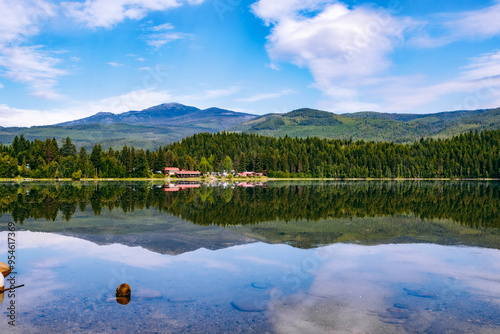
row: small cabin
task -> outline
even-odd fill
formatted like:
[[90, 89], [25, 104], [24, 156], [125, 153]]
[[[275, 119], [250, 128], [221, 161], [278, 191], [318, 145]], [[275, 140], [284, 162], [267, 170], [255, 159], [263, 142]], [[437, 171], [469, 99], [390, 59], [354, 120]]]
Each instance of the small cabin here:
[[163, 170], [164, 174], [168, 176], [172, 176], [176, 174], [175, 173], [179, 172], [180, 170], [179, 168], [171, 167], [165, 167]]

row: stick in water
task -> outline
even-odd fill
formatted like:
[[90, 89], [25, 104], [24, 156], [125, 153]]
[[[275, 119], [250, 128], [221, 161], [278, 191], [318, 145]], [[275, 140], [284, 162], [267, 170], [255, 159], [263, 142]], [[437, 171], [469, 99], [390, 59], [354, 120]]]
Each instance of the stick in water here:
[[6, 291], [13, 290], [17, 288], [23, 287], [25, 285], [23, 284], [21, 285], [5, 289], [1, 289], [0, 292], [1, 293], [5, 292]]

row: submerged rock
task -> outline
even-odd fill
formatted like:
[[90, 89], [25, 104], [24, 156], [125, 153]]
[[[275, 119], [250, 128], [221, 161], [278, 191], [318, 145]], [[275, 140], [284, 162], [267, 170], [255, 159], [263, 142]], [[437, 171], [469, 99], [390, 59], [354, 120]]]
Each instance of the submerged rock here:
[[126, 297], [131, 295], [131, 289], [128, 283], [122, 283], [116, 290], [116, 297]]
[[268, 300], [264, 300], [253, 298], [240, 298], [242, 299], [233, 300], [231, 303], [232, 307], [237, 310], [243, 312], [262, 312], [266, 310], [268, 305]]
[[406, 323], [411, 314], [411, 312], [408, 308], [395, 304], [394, 307], [390, 307], [386, 309], [386, 312], [380, 313], [379, 312], [380, 321], [390, 324], [402, 324]]
[[250, 285], [253, 287], [257, 289], [268, 289], [272, 287], [270, 283], [266, 282], [254, 282]]
[[126, 305], [130, 302], [131, 296], [131, 289], [128, 283], [122, 283], [116, 290], [116, 302], [122, 305]]
[[406, 291], [408, 295], [417, 297], [424, 298], [437, 299], [437, 296], [433, 293], [427, 291], [421, 290], [414, 290], [406, 289], [407, 288], [403, 289]]
[[7, 277], [11, 272], [11, 268], [6, 264], [2, 262], [0, 262], [0, 272], [2, 273], [3, 277]]

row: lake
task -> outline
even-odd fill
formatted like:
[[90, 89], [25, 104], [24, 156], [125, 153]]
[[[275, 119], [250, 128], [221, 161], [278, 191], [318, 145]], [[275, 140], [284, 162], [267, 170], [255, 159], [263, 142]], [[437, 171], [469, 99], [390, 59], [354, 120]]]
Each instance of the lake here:
[[[8, 256], [14, 255], [14, 283], [23, 286], [3, 295], [0, 324], [2, 333], [175, 333], [179, 332], [200, 333], [500, 333], [500, 182], [432, 181], [299, 181], [286, 182], [214, 184], [143, 182], [65, 182], [0, 183], [0, 261], [8, 263]], [[131, 286], [131, 298], [116, 298], [116, 289], [123, 282]]]

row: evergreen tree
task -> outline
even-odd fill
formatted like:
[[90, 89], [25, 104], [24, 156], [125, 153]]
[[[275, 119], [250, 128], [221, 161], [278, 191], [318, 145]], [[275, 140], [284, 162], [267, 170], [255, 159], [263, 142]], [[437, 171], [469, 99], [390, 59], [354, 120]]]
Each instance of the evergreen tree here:
[[77, 151], [75, 145], [74, 145], [69, 137], [68, 136], [65, 140], [61, 149], [61, 154], [63, 157], [67, 157], [71, 156], [75, 158], [76, 158], [77, 154]]
[[100, 144], [95, 144], [92, 151], [90, 156], [90, 160], [95, 169], [95, 175], [97, 178], [98, 174], [98, 170], [100, 169], [102, 161], [102, 148]]

